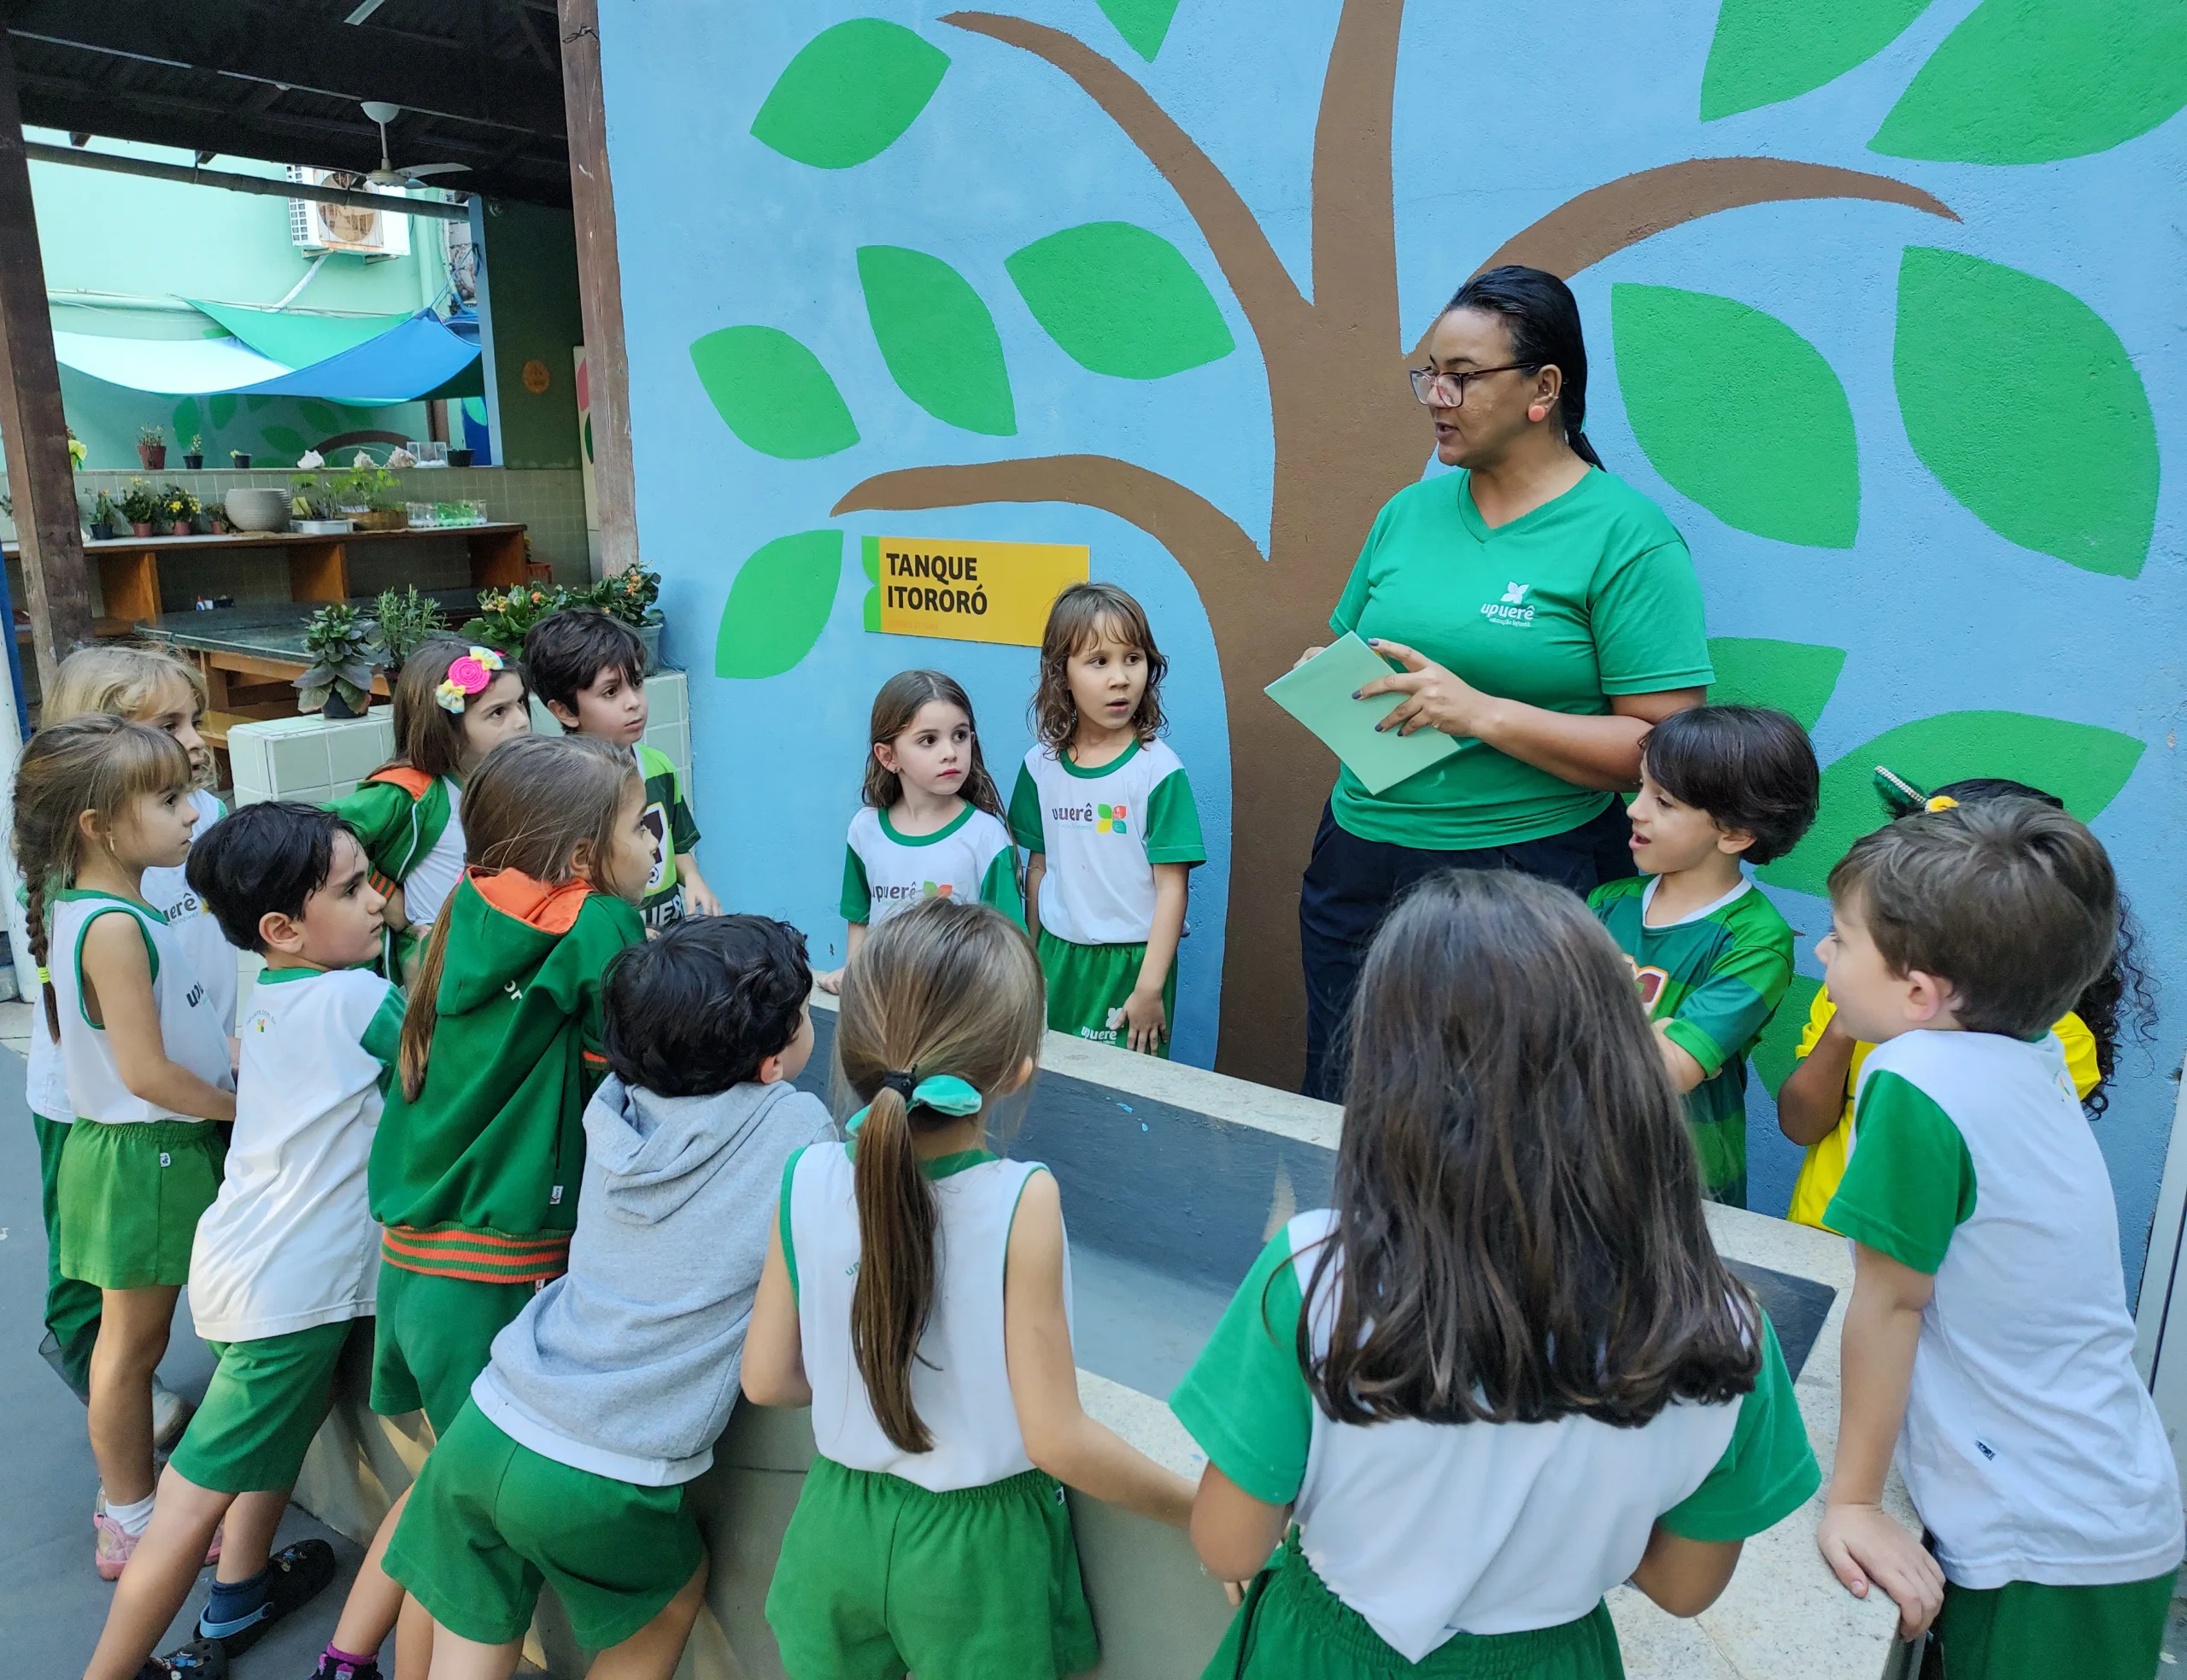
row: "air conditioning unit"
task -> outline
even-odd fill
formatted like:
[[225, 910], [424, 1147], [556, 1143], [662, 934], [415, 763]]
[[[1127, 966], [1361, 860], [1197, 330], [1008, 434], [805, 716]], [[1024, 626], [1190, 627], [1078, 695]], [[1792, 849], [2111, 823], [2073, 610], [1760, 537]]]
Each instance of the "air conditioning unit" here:
[[[410, 217], [391, 207], [387, 212], [310, 199], [289, 200], [292, 244], [301, 251], [354, 254], [371, 258], [407, 256], [410, 251]], [[291, 182], [381, 195], [398, 202], [407, 196], [401, 187], [379, 187], [356, 173], [290, 165], [286, 175]]]

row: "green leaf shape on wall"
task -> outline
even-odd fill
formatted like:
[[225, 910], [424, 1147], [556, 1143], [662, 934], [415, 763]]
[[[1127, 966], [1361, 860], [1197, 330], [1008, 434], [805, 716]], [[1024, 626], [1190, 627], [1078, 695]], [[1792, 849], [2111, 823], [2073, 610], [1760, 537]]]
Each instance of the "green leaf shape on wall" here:
[[187, 451], [193, 435], [202, 434], [205, 428], [199, 404], [194, 397], [184, 397], [177, 402], [171, 417], [174, 439], [179, 450]]
[[1711, 637], [1707, 645], [1715, 678], [1708, 693], [1711, 704], [1742, 704], [1774, 707], [1792, 715], [1805, 729], [1813, 729], [1833, 691], [1847, 656], [1844, 650], [1826, 646], [1759, 638]]
[[345, 429], [340, 416], [332, 407], [319, 400], [306, 398], [298, 402], [298, 411], [306, 424], [314, 429], [321, 437], [331, 436]]
[[1701, 87], [1700, 116], [1707, 121], [1796, 97], [1823, 85], [1879, 52], [1898, 37], [1926, 7], [1930, 0], [1722, 0]]
[[[1774, 1096], [1797, 1062], [1797, 1051], [1815, 996], [1821, 989], [1821, 980], [1795, 974], [1783, 998], [1750, 1051], [1750, 1062], [1762, 1083]], [[1809, 941], [1820, 939], [1822, 928], [1796, 930], [1798, 935]]]
[[1914, 451], [1956, 500], [2006, 540], [2094, 572], [2133, 578], [2145, 563], [2154, 529], [2160, 476], [2157, 436], [2148, 395], [2120, 337], [2089, 306], [2063, 289], [2022, 272], [1956, 252], [1910, 246], [1902, 257], [1893, 368], [1900, 408]]
[[1006, 260], [1006, 267], [1035, 319], [1070, 358], [1091, 372], [1139, 380], [1159, 379], [1219, 360], [1233, 352], [1236, 344], [1210, 290], [1180, 250], [1158, 235], [1133, 224], [1100, 221], [1068, 228], [1026, 245]]
[[1000, 335], [988, 307], [975, 290], [948, 263], [919, 251], [873, 244], [859, 249], [857, 262], [869, 318], [890, 373], [906, 396], [935, 418], [970, 431], [999, 436], [1014, 436], [1017, 429], [1010, 382]]
[[2058, 796], [2072, 814], [2086, 822], [2101, 812], [2122, 789], [2144, 749], [2143, 740], [2104, 728], [2002, 710], [1950, 712], [1898, 725], [1857, 747], [1824, 769], [1819, 820], [1797, 848], [1756, 872], [1769, 885], [1820, 895], [1826, 893], [1828, 873], [1856, 840], [1883, 825], [1886, 817], [1870, 784], [1874, 770], [1881, 764], [1926, 788], [1973, 776], [2014, 779]]
[[843, 533], [832, 530], [818, 530], [778, 537], [756, 550], [738, 570], [725, 600], [717, 638], [715, 669], [718, 676], [746, 680], [767, 679], [790, 670], [810, 653], [830, 618], [842, 568]]
[[260, 413], [272, 403], [273, 399], [267, 396], [253, 395], [244, 397], [245, 405], [248, 412], [253, 413]]
[[300, 433], [287, 425], [273, 424], [264, 428], [261, 434], [273, 455], [279, 459], [266, 463], [269, 465], [291, 465], [311, 448], [310, 442]]
[[1985, 0], [1945, 39], [1912, 80], [1868, 145], [1874, 152], [1903, 158], [2005, 165], [2051, 161], [2102, 152], [2149, 131], [2187, 104], [2187, 7], [2169, 0]]
[[860, 539], [860, 555], [862, 570], [870, 584], [864, 599], [862, 614], [863, 627], [868, 633], [881, 634], [880, 559], [879, 537], [869, 536]]
[[1612, 288], [1614, 342], [1619, 383], [1636, 437], [1650, 460], [1668, 483], [1735, 529], [1808, 547], [1851, 547], [1859, 525], [1860, 475], [1851, 410], [1842, 385], [1819, 351], [1781, 320], [1731, 298], [1659, 286], [1621, 284]]
[[232, 393], [220, 393], [211, 396], [208, 402], [208, 410], [213, 424], [216, 429], [227, 427], [234, 417], [237, 407], [237, 398]]
[[1152, 62], [1160, 50], [1176, 11], [1179, 0], [1097, 0], [1101, 9], [1131, 48], [1146, 61]]
[[860, 441], [858, 430], [836, 383], [813, 353], [789, 334], [766, 326], [744, 325], [718, 330], [701, 337], [690, 345], [690, 356], [701, 383], [719, 415], [740, 440], [760, 453], [787, 460], [812, 460], [847, 449]]
[[751, 126], [753, 138], [789, 158], [817, 168], [842, 169], [866, 162], [892, 145], [920, 114], [938, 87], [950, 62], [949, 56], [907, 27], [880, 18], [859, 18], [835, 25], [815, 36], [791, 60], [769, 92]]

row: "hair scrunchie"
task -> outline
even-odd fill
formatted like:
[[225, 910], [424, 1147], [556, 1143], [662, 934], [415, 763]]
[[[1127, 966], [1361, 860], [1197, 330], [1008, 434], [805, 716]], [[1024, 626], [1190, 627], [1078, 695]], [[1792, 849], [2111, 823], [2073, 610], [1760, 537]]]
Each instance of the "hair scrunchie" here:
[[[968, 1082], [953, 1075], [941, 1074], [919, 1078], [915, 1070], [903, 1071], [892, 1070], [883, 1074], [880, 1087], [896, 1092], [910, 1107], [924, 1108], [940, 1114], [960, 1118], [977, 1114], [984, 1104], [980, 1092]], [[854, 1136], [863, 1125], [871, 1111], [870, 1104], [853, 1116], [846, 1124], [846, 1133]]]

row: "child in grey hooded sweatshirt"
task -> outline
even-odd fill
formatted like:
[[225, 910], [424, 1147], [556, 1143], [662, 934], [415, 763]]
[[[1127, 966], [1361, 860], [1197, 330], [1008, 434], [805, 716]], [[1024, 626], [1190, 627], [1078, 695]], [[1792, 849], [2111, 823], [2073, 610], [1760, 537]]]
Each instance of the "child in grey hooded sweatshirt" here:
[[542, 1583], [553, 1583], [583, 1646], [601, 1653], [631, 1640], [673, 1670], [701, 1598], [706, 1555], [683, 1490], [707, 1469], [738, 1392], [742, 1343], [769, 1242], [769, 1220], [787, 1160], [800, 1147], [838, 1135], [824, 1104], [791, 1085], [811, 1054], [810, 975], [802, 935], [768, 918], [730, 915], [684, 922], [619, 956], [606, 980], [604, 1045], [612, 1072], [583, 1115], [588, 1152], [567, 1273], [548, 1284], [494, 1340], [491, 1361], [422, 1474], [387, 1552], [385, 1569], [431, 1613], [443, 1636], [501, 1648], [512, 1671]]

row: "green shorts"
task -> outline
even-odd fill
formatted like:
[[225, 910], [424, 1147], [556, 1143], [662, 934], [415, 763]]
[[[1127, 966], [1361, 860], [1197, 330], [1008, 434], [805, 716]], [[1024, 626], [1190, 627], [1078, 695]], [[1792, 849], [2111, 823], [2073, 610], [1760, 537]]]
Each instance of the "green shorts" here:
[[689, 1582], [707, 1555], [696, 1523], [686, 1507], [683, 1486], [642, 1487], [565, 1466], [519, 1444], [471, 1404], [465, 1405], [429, 1456], [384, 1555], [384, 1567], [443, 1627], [480, 1643], [499, 1644], [519, 1638], [531, 1623], [542, 1583], [553, 1587], [582, 1646], [596, 1653], [623, 1642], [649, 1624]]
[[62, 1269], [63, 1275], [106, 1290], [185, 1285], [197, 1221], [216, 1197], [225, 1163], [225, 1146], [213, 1122], [179, 1119], [114, 1125], [80, 1118], [71, 1126], [58, 1173], [56, 1197], [62, 1230]]
[[1261, 1677], [1263, 1680], [1620, 1680], [1625, 1672], [1614, 1627], [1605, 1603], [1575, 1621], [1545, 1629], [1490, 1636], [1456, 1634], [1414, 1665], [1379, 1636], [1363, 1617], [1330, 1592], [1302, 1554], [1294, 1527], [1272, 1566], [1256, 1578], [1214, 1657], [1203, 1672], [1203, 1680], [1233, 1680], [1233, 1677]]
[[786, 1532], [765, 1609], [791, 1680], [900, 1680], [908, 1670], [922, 1680], [1023, 1680], [1079, 1674], [1096, 1665], [1099, 1652], [1062, 1484], [1033, 1470], [986, 1486], [936, 1493], [888, 1474], [855, 1470], [816, 1457]]
[[40, 1162], [42, 1214], [47, 1240], [47, 1285], [43, 1318], [47, 1332], [39, 1351], [79, 1398], [88, 1400], [90, 1360], [103, 1307], [100, 1290], [62, 1273], [58, 1186], [60, 1167], [73, 1125], [33, 1114]]
[[491, 1283], [449, 1279], [413, 1272], [384, 1261], [378, 1280], [377, 1332], [370, 1396], [371, 1410], [387, 1417], [423, 1409], [437, 1436], [447, 1432], [468, 1397], [472, 1384], [490, 1361], [491, 1342], [537, 1291], [531, 1282]]
[[[1145, 944], [1088, 945], [1066, 941], [1041, 929], [1037, 949], [1047, 989], [1047, 1027], [1084, 1040], [1123, 1048], [1128, 1045], [1129, 1031], [1121, 1013], [1137, 985], [1146, 948]], [[1163, 996], [1168, 1029], [1154, 1054], [1168, 1059], [1176, 1024], [1176, 965], [1173, 961], [1164, 982]]]
[[333, 1378], [344, 1347], [353, 1334], [372, 1335], [372, 1320], [369, 1316], [247, 1341], [208, 1343], [219, 1361], [206, 1394], [170, 1460], [177, 1472], [198, 1487], [230, 1494], [285, 1490], [293, 1486], [307, 1452], [331, 1402]]
[[2145, 1680], [2160, 1671], [2160, 1657], [2177, 1571], [2137, 1583], [2076, 1587], [2014, 1582], [1996, 1589], [1974, 1589], [1948, 1583], [1934, 1635], [1944, 1680], [2054, 1680], [2070, 1674], [2076, 1680]]

